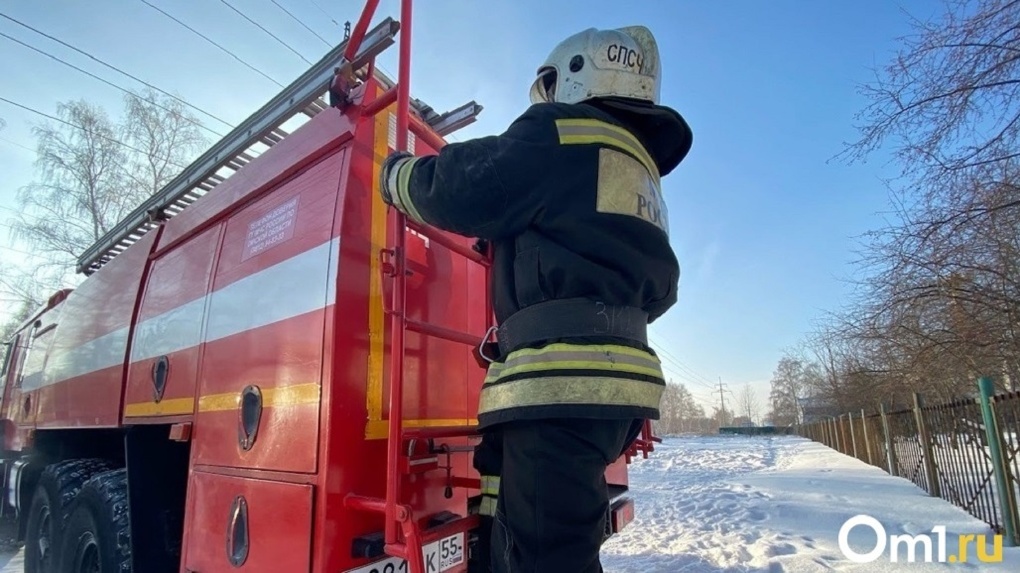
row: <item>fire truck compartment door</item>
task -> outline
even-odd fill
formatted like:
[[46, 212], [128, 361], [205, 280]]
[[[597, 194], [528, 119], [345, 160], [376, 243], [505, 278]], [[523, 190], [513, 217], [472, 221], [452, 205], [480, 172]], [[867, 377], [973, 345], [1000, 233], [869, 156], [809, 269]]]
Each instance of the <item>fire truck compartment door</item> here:
[[313, 486], [214, 474], [197, 471], [190, 477], [185, 569], [207, 573], [226, 572], [253, 573], [308, 572], [310, 567], [310, 543], [312, 531]]
[[329, 157], [232, 215], [226, 223], [206, 315], [205, 341], [200, 373], [193, 460], [195, 464], [313, 473], [317, 471], [321, 386], [326, 321], [333, 303], [330, 287], [339, 251], [339, 238], [332, 237], [333, 218], [344, 152]]

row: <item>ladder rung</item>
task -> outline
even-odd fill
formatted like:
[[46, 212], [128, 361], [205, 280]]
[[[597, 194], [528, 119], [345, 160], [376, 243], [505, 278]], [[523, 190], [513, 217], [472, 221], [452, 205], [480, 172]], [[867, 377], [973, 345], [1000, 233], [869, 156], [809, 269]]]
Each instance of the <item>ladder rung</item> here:
[[451, 427], [427, 427], [407, 429], [403, 430], [403, 437], [406, 441], [412, 439], [417, 440], [441, 438], [468, 437], [479, 435], [477, 426], [453, 426]]
[[478, 478], [472, 478], [456, 476], [452, 476], [450, 480], [450, 485], [453, 487], [469, 489], [481, 489], [481, 480]]
[[430, 227], [420, 225], [408, 218], [407, 223], [408, 228], [425, 237], [487, 268], [491, 263], [485, 256], [469, 247], [466, 247], [454, 241], [447, 235]]
[[346, 506], [352, 509], [364, 511], [368, 511], [380, 513], [385, 513], [386, 509], [386, 503], [384, 499], [353, 494], [348, 494], [344, 501]]
[[363, 106], [362, 111], [363, 116], [370, 117], [375, 115], [395, 102], [397, 98], [397, 88], [395, 85], [369, 103]]
[[423, 121], [412, 115], [409, 122], [409, 131], [415, 135], [421, 142], [437, 150], [442, 149], [446, 144], [444, 140], [434, 132], [430, 126]]
[[482, 336], [451, 329], [411, 319], [405, 319], [408, 330], [429, 336], [440, 338], [455, 342], [459, 342], [471, 346], [475, 346], [480, 344], [482, 340]]

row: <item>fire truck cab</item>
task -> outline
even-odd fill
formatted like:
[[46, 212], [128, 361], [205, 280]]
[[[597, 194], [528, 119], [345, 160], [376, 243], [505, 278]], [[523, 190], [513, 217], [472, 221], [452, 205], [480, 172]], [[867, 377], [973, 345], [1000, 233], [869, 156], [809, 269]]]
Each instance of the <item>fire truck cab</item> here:
[[[478, 394], [486, 370], [475, 352], [494, 324], [489, 299], [488, 251], [473, 240], [412, 224], [380, 200], [377, 186], [381, 161], [397, 148], [420, 155], [438, 153], [446, 135], [471, 122], [482, 108], [473, 102], [443, 115], [409, 96], [410, 0], [403, 0], [401, 23], [388, 18], [369, 31], [376, 2], [371, 1], [349, 37], [219, 142], [82, 256], [77, 270], [87, 276], [76, 289], [59, 291], [18, 330], [3, 359], [0, 419], [4, 484], [2, 510], [17, 514], [28, 573], [108, 571], [144, 573], [466, 571], [472, 556], [479, 480], [471, 465]], [[652, 449], [649, 432], [607, 472], [614, 500], [607, 536], [633, 519], [633, 505], [626, 495], [629, 456]], [[363, 82], [353, 93], [354, 104], [342, 112], [323, 101], [334, 66], [344, 58], [353, 64]], [[400, 70], [396, 82], [374, 67], [375, 58], [400, 32]]]

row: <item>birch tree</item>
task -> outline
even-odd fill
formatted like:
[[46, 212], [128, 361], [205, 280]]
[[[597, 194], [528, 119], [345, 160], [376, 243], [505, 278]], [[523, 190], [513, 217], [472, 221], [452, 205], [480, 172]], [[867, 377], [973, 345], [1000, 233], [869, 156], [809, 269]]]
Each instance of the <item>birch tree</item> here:
[[37, 139], [36, 180], [18, 191], [21, 214], [12, 221], [16, 238], [24, 243], [39, 260], [26, 272], [37, 275], [42, 270], [51, 288], [74, 282], [73, 270], [76, 259], [129, 213], [174, 177], [207, 143], [199, 130], [200, 122], [178, 100], [151, 91], [125, 97], [123, 118], [117, 122], [100, 106], [81, 99], [58, 103], [56, 114], [60, 121], [43, 123], [32, 130]]

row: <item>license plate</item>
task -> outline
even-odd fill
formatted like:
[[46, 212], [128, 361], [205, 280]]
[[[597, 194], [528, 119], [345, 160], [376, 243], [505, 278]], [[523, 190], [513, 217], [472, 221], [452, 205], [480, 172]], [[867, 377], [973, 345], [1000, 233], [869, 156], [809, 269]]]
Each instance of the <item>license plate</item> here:
[[[464, 533], [458, 533], [428, 544], [423, 547], [424, 573], [441, 573], [465, 562]], [[389, 557], [358, 568], [345, 571], [344, 573], [409, 573], [409, 567], [405, 560], [395, 557]]]

